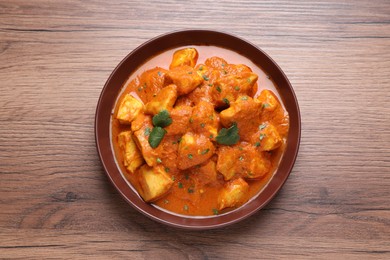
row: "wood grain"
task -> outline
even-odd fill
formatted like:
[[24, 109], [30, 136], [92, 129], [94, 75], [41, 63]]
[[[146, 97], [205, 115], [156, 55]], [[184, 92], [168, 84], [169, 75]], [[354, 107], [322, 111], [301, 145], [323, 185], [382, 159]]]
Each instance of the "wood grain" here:
[[[0, 7], [0, 258], [40, 259], [47, 258], [105, 259], [110, 258], [157, 259], [314, 259], [389, 259], [390, 255], [390, 7], [389, 1], [217, 1], [201, 0], [189, 3], [180, 1], [50, 1], [2, 0]], [[291, 176], [279, 194], [266, 208], [243, 222], [218, 230], [191, 232], [170, 228], [151, 221], [126, 204], [106, 178], [96, 152], [94, 138], [94, 113], [101, 89], [112, 70], [129, 52], [148, 39], [173, 30], [193, 28], [227, 31], [254, 43], [268, 53], [281, 67], [289, 78], [297, 94], [302, 116], [302, 135], [300, 152]]]

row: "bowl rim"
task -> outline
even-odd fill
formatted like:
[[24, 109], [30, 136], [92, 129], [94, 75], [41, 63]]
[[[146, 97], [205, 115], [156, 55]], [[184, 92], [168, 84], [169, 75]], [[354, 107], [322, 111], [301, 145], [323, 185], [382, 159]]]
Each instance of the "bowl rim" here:
[[[251, 216], [270, 202], [283, 186], [290, 174], [296, 160], [299, 148], [301, 135], [301, 117], [297, 98], [290, 82], [282, 70], [274, 60], [260, 48], [250, 42], [230, 33], [211, 30], [177, 30], [157, 36], [141, 44], [127, 55], [114, 69], [108, 78], [100, 94], [96, 108], [95, 119], [95, 141], [100, 160], [107, 176], [116, 189], [125, 200], [139, 212], [156, 221], [169, 226], [185, 229], [200, 230], [219, 228], [236, 223]], [[242, 206], [234, 210], [224, 214], [214, 216], [198, 217], [180, 215], [163, 211], [152, 205], [144, 202], [141, 198], [127, 183], [124, 179], [116, 162], [115, 156], [110, 143], [111, 133], [111, 116], [117, 97], [128, 78], [140, 66], [150, 58], [168, 50], [182, 46], [189, 46], [191, 45], [210, 45], [229, 49], [248, 58], [272, 77], [290, 118], [290, 123], [286, 149], [277, 169], [262, 191]]]

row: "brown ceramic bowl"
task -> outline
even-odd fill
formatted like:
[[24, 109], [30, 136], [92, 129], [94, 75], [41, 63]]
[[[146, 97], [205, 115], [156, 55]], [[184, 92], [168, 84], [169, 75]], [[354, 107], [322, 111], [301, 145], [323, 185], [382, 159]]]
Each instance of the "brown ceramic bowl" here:
[[[187, 30], [169, 33], [155, 38], [146, 42], [127, 55], [114, 70], [108, 79], [103, 89], [97, 105], [95, 121], [95, 134], [97, 149], [101, 160], [107, 174], [112, 183], [127, 202], [140, 212], [152, 219], [171, 226], [182, 228], [199, 230], [223, 227], [240, 221], [250, 216], [266, 205], [279, 191], [287, 179], [293, 167], [298, 151], [300, 139], [301, 125], [299, 107], [292, 87], [287, 78], [280, 68], [269, 56], [256, 46], [244, 40], [229, 34], [215, 31], [199, 30]], [[244, 56], [260, 67], [271, 77], [278, 88], [279, 94], [290, 117], [290, 127], [288, 135], [286, 149], [278, 168], [269, 182], [256, 197], [237, 209], [217, 216], [197, 217], [185, 216], [161, 210], [150, 204], [144, 202], [125, 180], [116, 162], [114, 153], [112, 149], [110, 133], [110, 121], [117, 97], [122, 87], [132, 73], [150, 58], [170, 49], [189, 45], [209, 45], [216, 46], [231, 50]]]

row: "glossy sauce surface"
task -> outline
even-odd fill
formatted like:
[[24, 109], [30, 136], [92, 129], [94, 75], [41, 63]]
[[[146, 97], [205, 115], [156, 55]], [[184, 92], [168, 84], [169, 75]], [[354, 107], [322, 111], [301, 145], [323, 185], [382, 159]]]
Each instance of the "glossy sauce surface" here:
[[[263, 113], [260, 121], [248, 120], [244, 123], [239, 124], [240, 134], [240, 142], [232, 146], [226, 146], [215, 144], [215, 136], [211, 138], [216, 147], [215, 153], [206, 161], [192, 167], [184, 169], [178, 169], [179, 162], [177, 152], [183, 133], [173, 125], [167, 127], [168, 133], [178, 133], [164, 136], [163, 140], [155, 150], [161, 155], [164, 169], [171, 176], [173, 183], [168, 193], [151, 203], [166, 210], [180, 214], [198, 216], [204, 216], [222, 213], [234, 209], [242, 204], [238, 204], [233, 207], [228, 207], [218, 210], [218, 198], [227, 182], [225, 176], [219, 173], [214, 177], [209, 175], [217, 163], [219, 154], [226, 148], [234, 147], [235, 152], [246, 151], [257, 151], [256, 142], [251, 140], [254, 133], [263, 122], [273, 124], [283, 140], [280, 146], [272, 151], [262, 152], [262, 156], [269, 162], [267, 173], [258, 178], [244, 178], [250, 186], [241, 201], [246, 202], [259, 193], [273, 175], [284, 152], [288, 130], [288, 117], [279, 98], [280, 104], [272, 113]], [[118, 98], [116, 107], [113, 112], [114, 116], [117, 112], [118, 105], [126, 94], [130, 94], [140, 100], [145, 104], [153, 99], [159, 89], [152, 90], [154, 82], [165, 79], [160, 75], [169, 69], [173, 54], [178, 49], [173, 49], [157, 56], [148, 61], [130, 76]], [[257, 99], [263, 89], [272, 90], [278, 100], [277, 88], [262, 70], [246, 58], [232, 51], [213, 46], [185, 46], [196, 48], [199, 54], [197, 64], [203, 64], [208, 58], [216, 56], [224, 59], [229, 64], [246, 64], [254, 73], [258, 75], [257, 84], [252, 94], [253, 99]], [[126, 178], [137, 191], [140, 189], [137, 174], [127, 171], [123, 163], [124, 158], [118, 143], [118, 134], [124, 131], [131, 131], [130, 125], [122, 124], [113, 116], [112, 121], [112, 143], [118, 164]], [[189, 107], [194, 108], [202, 97], [202, 91], [197, 89], [177, 99], [175, 105], [183, 105], [183, 108]], [[249, 156], [243, 156], [238, 154], [234, 163], [243, 167], [249, 167], [253, 162]], [[174, 122], [192, 113], [181, 108], [181, 113], [176, 116], [171, 112]], [[215, 109], [217, 114], [230, 106], [223, 106]], [[198, 88], [208, 88], [205, 84]], [[190, 131], [187, 125], [185, 132]], [[178, 126], [182, 126], [186, 123], [182, 122]], [[224, 127], [220, 124], [218, 130]], [[147, 90], [141, 86], [148, 86]], [[211, 82], [213, 77], [209, 75]], [[232, 153], [228, 150], [226, 154]], [[199, 131], [203, 131], [200, 126]]]

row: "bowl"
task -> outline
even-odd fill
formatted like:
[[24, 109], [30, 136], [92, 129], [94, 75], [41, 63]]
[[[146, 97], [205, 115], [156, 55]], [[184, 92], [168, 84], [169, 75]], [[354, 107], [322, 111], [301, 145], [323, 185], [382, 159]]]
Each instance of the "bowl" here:
[[[294, 91], [286, 76], [278, 65], [266, 53], [256, 46], [236, 36], [223, 32], [204, 30], [185, 30], [164, 34], [148, 41], [138, 47], [125, 57], [113, 71], [109, 77], [101, 93], [97, 106], [95, 120], [95, 134], [97, 150], [106, 173], [111, 182], [125, 200], [139, 212], [156, 221], [170, 226], [187, 229], [203, 230], [223, 227], [240, 221], [252, 215], [266, 205], [277, 193], [281, 189], [288, 177], [294, 165], [298, 151], [300, 141], [301, 125], [299, 107]], [[289, 115], [290, 125], [285, 152], [275, 173], [266, 186], [262, 189], [260, 193], [239, 208], [221, 215], [196, 217], [181, 215], [163, 210], [145, 202], [140, 197], [125, 179], [116, 161], [111, 142], [110, 120], [120, 91], [130, 75], [149, 59], [165, 51], [175, 48], [195, 45], [209, 45], [219, 47], [233, 51], [249, 59], [271, 77], [277, 88], [278, 93]]]

